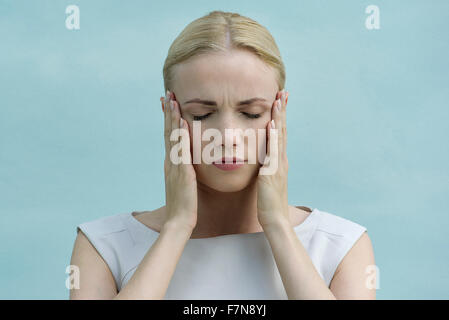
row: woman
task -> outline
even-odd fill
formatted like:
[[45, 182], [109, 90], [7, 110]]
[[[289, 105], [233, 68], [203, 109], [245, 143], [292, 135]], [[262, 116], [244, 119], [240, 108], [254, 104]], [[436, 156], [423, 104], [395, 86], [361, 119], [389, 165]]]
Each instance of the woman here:
[[[234, 13], [215, 11], [187, 25], [171, 46], [164, 67], [164, 83], [167, 95], [161, 99], [165, 130], [165, 179], [166, 205], [153, 211], [126, 213], [105, 217], [79, 225], [71, 262], [78, 267], [80, 276], [79, 289], [71, 289], [70, 299], [350, 299], [375, 299], [375, 289], [368, 285], [367, 267], [374, 265], [373, 249], [365, 227], [329, 213], [305, 207], [289, 205], [287, 196], [286, 111], [288, 93], [284, 90], [285, 72], [278, 48], [269, 32], [255, 21]], [[209, 130], [219, 133], [225, 141], [214, 142], [222, 151], [213, 163], [201, 161], [209, 141], [193, 134], [198, 123], [202, 134]], [[263, 140], [258, 135], [255, 143], [241, 134], [236, 134], [231, 141], [225, 129], [247, 129], [266, 132]], [[187, 143], [188, 159], [201, 160], [177, 164], [172, 150], [182, 142]], [[245, 150], [239, 163], [220, 164], [218, 160], [241, 147]], [[278, 165], [272, 173], [262, 175], [261, 170], [274, 162]], [[170, 134], [177, 129], [189, 133], [182, 138]], [[247, 160], [257, 154], [257, 163]]]

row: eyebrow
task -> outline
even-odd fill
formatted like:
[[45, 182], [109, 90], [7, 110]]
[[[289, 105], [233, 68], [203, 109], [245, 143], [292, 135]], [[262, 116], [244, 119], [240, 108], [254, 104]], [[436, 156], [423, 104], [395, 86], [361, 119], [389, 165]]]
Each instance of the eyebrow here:
[[[214, 101], [210, 100], [204, 100], [197, 98], [186, 101], [184, 104], [192, 103], [196, 103], [213, 106], [215, 106], [218, 104]], [[236, 104], [239, 106], [244, 105], [248, 105], [255, 102], [260, 101], [266, 102], [267, 100], [263, 98], [258, 97], [254, 97], [256, 98], [253, 98], [241, 101]]]

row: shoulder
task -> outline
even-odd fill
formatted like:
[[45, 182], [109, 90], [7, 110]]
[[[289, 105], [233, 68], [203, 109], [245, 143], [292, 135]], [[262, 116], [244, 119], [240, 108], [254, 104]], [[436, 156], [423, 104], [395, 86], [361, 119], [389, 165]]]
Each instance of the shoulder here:
[[362, 233], [367, 230], [364, 226], [358, 223], [343, 217], [324, 211], [318, 210], [320, 218], [319, 223], [317, 226], [317, 231], [340, 237], [347, 238], [352, 241], [354, 237], [361, 236]]
[[[326, 212], [320, 211], [320, 220], [317, 226], [315, 245], [319, 254], [319, 260], [320, 270], [327, 284], [334, 294], [339, 299], [375, 299], [375, 292], [377, 277], [377, 268], [375, 263], [373, 246], [366, 227], [358, 223], [342, 217]], [[375, 282], [367, 286], [367, 281]]]
[[316, 237], [334, 246], [332, 249], [334, 253], [338, 258], [342, 258], [365, 233], [366, 235], [367, 228], [360, 224], [347, 218], [331, 213], [324, 211], [317, 210], [318, 212], [318, 222], [315, 231]]
[[106, 235], [110, 233], [118, 232], [126, 229], [122, 219], [124, 215], [123, 213], [118, 214], [101, 217], [86, 222], [80, 223], [77, 227], [77, 231], [81, 230], [83, 233], [98, 236], [102, 236]]
[[366, 227], [356, 222], [342, 216], [327, 212], [315, 209], [316, 213], [316, 227], [311, 238], [308, 249], [310, 254], [323, 277], [328, 285], [336, 272], [341, 269], [343, 260], [352, 250], [357, 243], [357, 249], [361, 246], [366, 246], [369, 239]]
[[98, 218], [78, 224], [76, 228], [77, 232], [77, 236], [75, 242], [76, 253], [77, 255], [90, 257], [91, 264], [98, 260], [99, 264], [107, 267], [115, 282], [116, 287], [120, 288], [120, 280], [123, 262], [122, 260], [123, 254], [132, 244], [132, 240], [126, 226], [124, 219], [124, 213], [111, 215]]
[[81, 231], [103, 258], [108, 262], [112, 263], [113, 261], [118, 255], [122, 249], [126, 250], [126, 247], [133, 244], [133, 239], [128, 229], [127, 218], [131, 213], [120, 213], [94, 219], [77, 225], [77, 233]]

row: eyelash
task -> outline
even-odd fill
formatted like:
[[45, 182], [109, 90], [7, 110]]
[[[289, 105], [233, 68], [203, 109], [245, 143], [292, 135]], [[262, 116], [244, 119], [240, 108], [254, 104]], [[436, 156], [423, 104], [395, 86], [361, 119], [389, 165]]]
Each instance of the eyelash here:
[[[260, 114], [252, 114], [244, 112], [242, 112], [247, 118], [252, 119], [256, 119], [260, 117], [262, 115]], [[198, 120], [198, 121], [202, 120], [206, 118], [213, 113], [209, 113], [202, 116], [193, 116], [193, 120]]]

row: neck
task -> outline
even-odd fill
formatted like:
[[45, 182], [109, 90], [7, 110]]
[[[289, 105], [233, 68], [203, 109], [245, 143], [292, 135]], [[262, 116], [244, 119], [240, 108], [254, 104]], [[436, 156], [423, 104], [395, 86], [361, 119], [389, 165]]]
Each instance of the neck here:
[[254, 179], [249, 185], [240, 191], [232, 192], [222, 192], [212, 189], [198, 181], [197, 182], [198, 203], [197, 220], [197, 224], [193, 232], [196, 235], [212, 235], [259, 232], [263, 230], [258, 221], [257, 214], [257, 186]]

